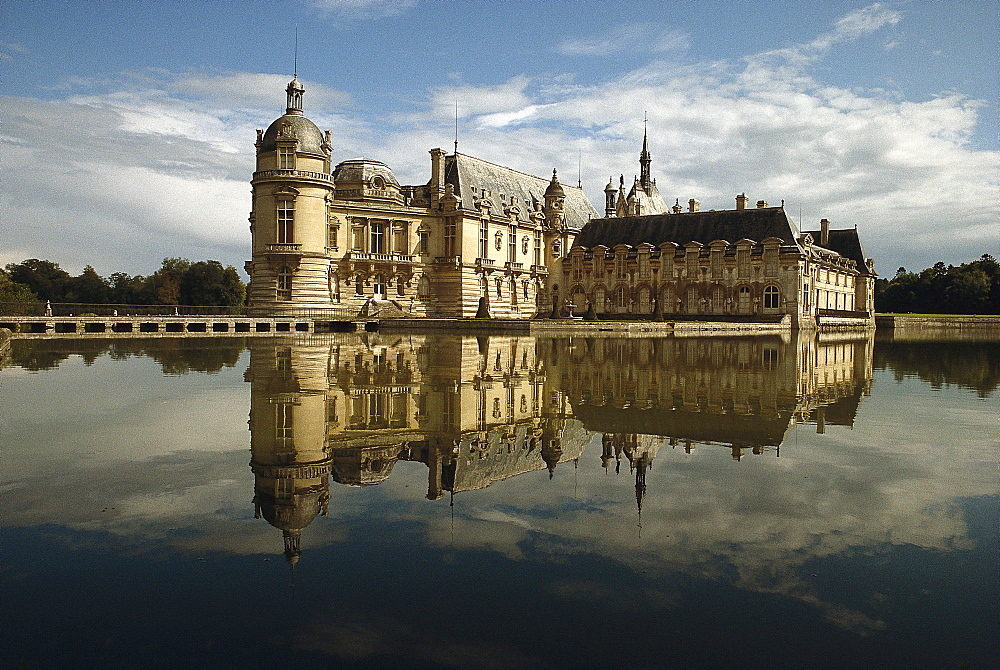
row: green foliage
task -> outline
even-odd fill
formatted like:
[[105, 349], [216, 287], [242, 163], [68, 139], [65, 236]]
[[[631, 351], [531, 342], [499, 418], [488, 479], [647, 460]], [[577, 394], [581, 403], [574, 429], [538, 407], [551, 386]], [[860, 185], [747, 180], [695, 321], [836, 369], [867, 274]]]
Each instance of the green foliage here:
[[15, 282], [5, 270], [0, 269], [0, 302], [21, 303], [29, 303], [38, 302], [38, 297], [27, 285]]
[[1000, 314], [1000, 265], [990, 254], [984, 254], [980, 259], [956, 267], [939, 263], [918, 273], [911, 273], [900, 266], [892, 280], [876, 280], [875, 293], [876, 311], [884, 313], [991, 314]]
[[193, 262], [182, 258], [165, 258], [158, 270], [148, 277], [139, 275], [132, 277], [123, 272], [115, 272], [105, 279], [89, 264], [79, 276], [74, 277], [53, 262], [34, 259], [6, 266], [6, 271], [0, 271], [0, 302], [29, 302], [39, 300], [48, 300], [54, 303], [66, 302], [96, 304], [148, 305], [152, 304], [171, 305], [243, 306], [246, 298], [246, 287], [234, 266], [225, 266], [214, 260]]
[[67, 302], [66, 297], [68, 288], [72, 279], [71, 275], [56, 264], [46, 260], [28, 259], [19, 264], [10, 264], [6, 266], [6, 271], [13, 282], [24, 285], [41, 300], [48, 300], [54, 302]]

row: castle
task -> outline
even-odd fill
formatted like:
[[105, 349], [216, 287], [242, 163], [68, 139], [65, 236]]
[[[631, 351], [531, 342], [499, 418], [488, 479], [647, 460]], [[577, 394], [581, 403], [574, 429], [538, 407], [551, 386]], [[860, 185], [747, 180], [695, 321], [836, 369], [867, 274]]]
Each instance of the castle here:
[[430, 181], [421, 185], [401, 186], [387, 164], [362, 157], [332, 165], [331, 131], [322, 132], [303, 113], [304, 88], [296, 77], [287, 85], [287, 111], [265, 130], [258, 130], [251, 216], [252, 258], [245, 266], [250, 278], [248, 301], [251, 315], [314, 315], [333, 318], [412, 316], [436, 318], [574, 316], [781, 321], [793, 328], [873, 325], [874, 265], [863, 251], [856, 228], [834, 230], [825, 218], [816, 231], [800, 232], [783, 209], [759, 200], [753, 208], [745, 194], [737, 195], [735, 210], [702, 211], [697, 200], [668, 208], [651, 175], [651, 156], [644, 136], [639, 175], [627, 193], [623, 177], [608, 184], [603, 219], [580, 188], [560, 183], [555, 169], [550, 179], [533, 176], [468, 155], [431, 149]]

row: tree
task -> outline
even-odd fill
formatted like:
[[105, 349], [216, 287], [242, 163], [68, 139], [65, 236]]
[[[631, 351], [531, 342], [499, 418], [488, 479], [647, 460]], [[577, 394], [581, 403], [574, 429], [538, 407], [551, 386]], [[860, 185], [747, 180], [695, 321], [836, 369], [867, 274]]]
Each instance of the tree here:
[[147, 279], [140, 275], [133, 277], [123, 272], [115, 272], [110, 275], [108, 279], [109, 291], [109, 301], [116, 304], [145, 304], [144, 288]]
[[979, 260], [956, 267], [939, 262], [917, 274], [908, 272], [901, 266], [890, 281], [882, 279], [876, 281], [876, 310], [882, 312], [949, 313], [1000, 314], [1000, 265], [990, 254], [984, 254]]
[[72, 278], [68, 272], [60, 268], [58, 264], [46, 260], [28, 259], [19, 264], [10, 264], [6, 266], [6, 271], [13, 282], [24, 285], [42, 300], [48, 300], [54, 302], [64, 302], [68, 286]]
[[110, 296], [109, 286], [106, 280], [99, 275], [91, 265], [87, 265], [79, 276], [71, 278], [68, 283], [65, 298], [65, 302], [91, 303], [107, 303]]
[[0, 303], [4, 302], [15, 303], [30, 303], [38, 301], [38, 296], [26, 285], [13, 281], [5, 270], [0, 269]]
[[218, 261], [210, 260], [192, 263], [184, 273], [180, 282], [180, 304], [197, 305], [241, 306], [245, 301], [246, 289], [233, 265], [225, 267]]
[[157, 271], [147, 279], [145, 290], [145, 297], [150, 304], [175, 305], [181, 304], [181, 283], [185, 274], [192, 264], [189, 260], [181, 258], [165, 258]]

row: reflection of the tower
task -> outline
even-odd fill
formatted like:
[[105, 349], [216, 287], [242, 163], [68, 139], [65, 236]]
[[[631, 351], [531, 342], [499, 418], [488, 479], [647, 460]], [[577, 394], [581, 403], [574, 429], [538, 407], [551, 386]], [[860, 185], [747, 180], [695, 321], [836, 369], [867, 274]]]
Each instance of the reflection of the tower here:
[[247, 378], [251, 383], [252, 470], [255, 476], [255, 504], [260, 514], [285, 533], [286, 555], [291, 562], [298, 558], [300, 532], [319, 513], [326, 514], [330, 479], [349, 486], [365, 486], [384, 482], [399, 459], [428, 465], [428, 499], [481, 488], [519, 474], [546, 469], [551, 477], [558, 464], [579, 458], [590, 436], [569, 414], [564, 392], [546, 392], [546, 380], [534, 338], [439, 336], [384, 337], [376, 334], [323, 336], [300, 336], [286, 340], [250, 340], [251, 358]]

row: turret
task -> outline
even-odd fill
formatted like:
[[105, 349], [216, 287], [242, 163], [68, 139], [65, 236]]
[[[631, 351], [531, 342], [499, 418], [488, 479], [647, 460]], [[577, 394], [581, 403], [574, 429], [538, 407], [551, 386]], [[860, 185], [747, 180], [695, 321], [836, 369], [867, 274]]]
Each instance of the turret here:
[[616, 212], [616, 199], [617, 189], [613, 182], [613, 177], [610, 177], [607, 185], [604, 190], [606, 197], [606, 205], [605, 216], [610, 218], [615, 216]]
[[305, 89], [297, 77], [293, 77], [293, 80], [288, 85], [286, 89], [287, 99], [286, 114], [303, 114], [303, 97]]
[[563, 228], [564, 216], [565, 193], [557, 177], [557, 172], [554, 168], [552, 179], [549, 184], [544, 193], [546, 223], [551, 229], [560, 230]]

